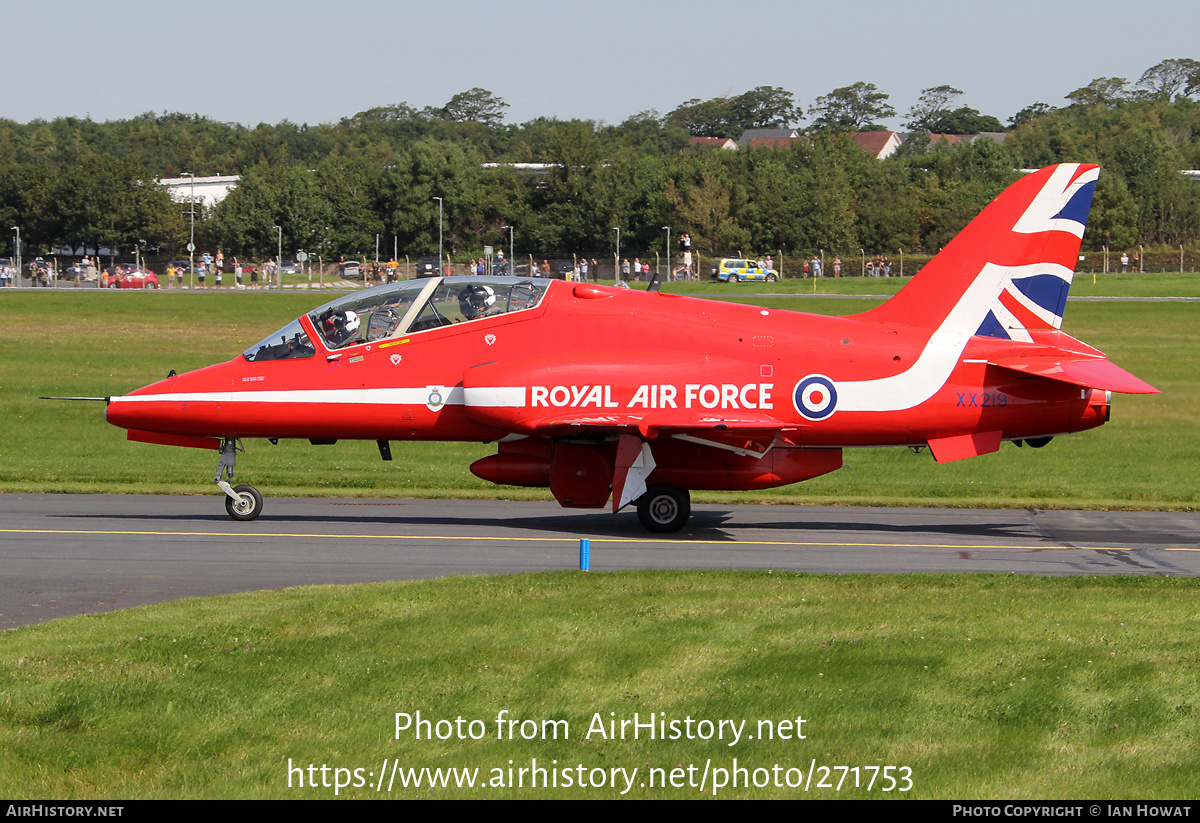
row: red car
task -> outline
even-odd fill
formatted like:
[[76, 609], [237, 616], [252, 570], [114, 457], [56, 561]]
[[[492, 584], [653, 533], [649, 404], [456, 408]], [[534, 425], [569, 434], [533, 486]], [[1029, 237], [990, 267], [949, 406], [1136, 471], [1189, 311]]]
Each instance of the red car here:
[[114, 274], [110, 274], [106, 276], [103, 284], [105, 288], [140, 289], [160, 289], [160, 284], [158, 278], [151, 270], [123, 269]]

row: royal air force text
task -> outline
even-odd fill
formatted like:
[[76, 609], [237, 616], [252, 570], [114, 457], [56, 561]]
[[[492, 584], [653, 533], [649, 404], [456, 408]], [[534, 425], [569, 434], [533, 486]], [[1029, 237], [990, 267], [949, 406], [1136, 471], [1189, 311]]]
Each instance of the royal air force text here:
[[748, 384], [686, 384], [681, 387], [673, 384], [647, 384], [639, 386], [626, 402], [622, 402], [622, 389], [608, 384], [580, 385], [531, 386], [530, 407], [541, 407], [655, 409], [773, 409], [773, 383], [752, 383]]

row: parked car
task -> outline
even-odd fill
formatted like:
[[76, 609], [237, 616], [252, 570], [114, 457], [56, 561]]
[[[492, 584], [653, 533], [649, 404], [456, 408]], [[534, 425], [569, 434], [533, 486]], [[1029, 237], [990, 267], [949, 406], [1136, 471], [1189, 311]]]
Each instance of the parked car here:
[[223, 274], [237, 275], [238, 273], [247, 274], [253, 269], [253, 265], [245, 262], [239, 262], [235, 264], [234, 260], [230, 258], [225, 261], [222, 268]]
[[759, 281], [775, 282], [778, 278], [777, 272], [761, 267], [760, 261], [745, 259], [734, 259], [726, 258], [719, 260], [713, 264], [712, 274], [714, 278], [722, 282]]
[[420, 258], [417, 264], [416, 276], [420, 278], [441, 276], [441, 266], [438, 258]]
[[160, 284], [158, 278], [153, 272], [147, 269], [122, 268], [118, 267], [117, 271], [106, 276], [103, 283], [105, 288], [116, 289], [160, 289]]

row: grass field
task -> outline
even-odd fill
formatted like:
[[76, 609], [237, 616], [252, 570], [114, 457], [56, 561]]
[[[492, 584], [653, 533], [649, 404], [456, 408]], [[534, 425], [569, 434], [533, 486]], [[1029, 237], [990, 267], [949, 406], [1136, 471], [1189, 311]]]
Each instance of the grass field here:
[[[178, 602], [107, 615], [71, 618], [0, 635], [0, 795], [9, 798], [311, 798], [350, 797], [618, 797], [631, 781], [626, 797], [823, 798], [1192, 798], [1200, 791], [1196, 581], [1160, 578], [1050, 579], [1010, 576], [838, 576], [721, 572], [565, 573], [301, 589]], [[477, 770], [477, 788], [375, 787], [394, 761], [406, 769]], [[633, 721], [635, 713], [678, 722], [679, 739], [608, 738], [608, 721]], [[416, 739], [412, 727], [396, 732], [397, 712], [435, 722], [450, 739]], [[535, 762], [556, 773], [557, 788], [510, 787]], [[530, 739], [497, 739], [496, 719], [535, 720]], [[702, 722], [741, 724], [742, 736], [704, 739]], [[566, 770], [577, 781], [581, 766], [589, 785], [564, 787]], [[731, 786], [735, 765], [747, 770], [740, 786]]]
[[[211, 452], [125, 442], [123, 432], [104, 423], [101, 404], [41, 401], [39, 395], [117, 395], [161, 378], [172, 368], [181, 372], [232, 357], [320, 300], [310, 293], [194, 293], [24, 292], [0, 294], [0, 306], [17, 321], [0, 330], [0, 416], [8, 431], [0, 441], [0, 491], [219, 493], [210, 481], [216, 464]], [[1200, 442], [1195, 436], [1200, 418], [1200, 325], [1196, 321], [1200, 306], [1189, 303], [1082, 303], [1070, 305], [1065, 328], [1162, 390], [1163, 395], [1115, 397], [1112, 422], [1098, 430], [1064, 438], [1039, 451], [1005, 446], [998, 454], [945, 465], [903, 449], [848, 450], [845, 469], [806, 483], [761, 493], [697, 494], [697, 500], [878, 504], [1191, 509], [1198, 503]], [[395, 462], [380, 462], [373, 443], [344, 442], [323, 448], [296, 441], [249, 441], [250, 453], [239, 460], [239, 479], [256, 484], [266, 495], [470, 496], [549, 497], [545, 490], [494, 487], [468, 473], [469, 463], [495, 449], [481, 444], [393, 444]], [[834, 314], [861, 312], [875, 303], [860, 299], [741, 298], [774, 307]]]

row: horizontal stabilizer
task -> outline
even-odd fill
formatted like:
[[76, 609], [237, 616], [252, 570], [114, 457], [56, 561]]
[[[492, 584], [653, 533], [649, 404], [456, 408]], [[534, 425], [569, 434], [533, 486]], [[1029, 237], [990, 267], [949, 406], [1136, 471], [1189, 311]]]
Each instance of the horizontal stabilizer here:
[[991, 431], [957, 436], [929, 439], [928, 444], [935, 459], [939, 464], [995, 452], [999, 450], [1002, 440], [1002, 431]]
[[1065, 359], [1053, 356], [1011, 357], [989, 361], [993, 365], [1025, 374], [1038, 376], [1084, 387], [1133, 394], [1160, 393], [1157, 389], [1134, 375], [1105, 359]]

